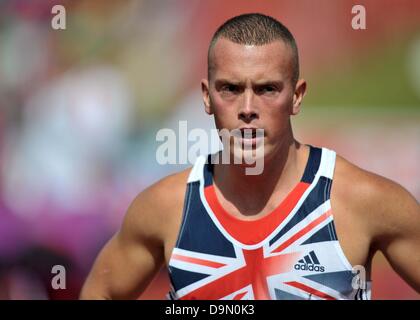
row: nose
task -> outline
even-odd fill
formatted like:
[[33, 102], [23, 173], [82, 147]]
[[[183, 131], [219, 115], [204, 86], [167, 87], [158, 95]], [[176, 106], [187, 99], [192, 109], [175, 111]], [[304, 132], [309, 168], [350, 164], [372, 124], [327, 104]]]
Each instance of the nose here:
[[241, 120], [247, 123], [251, 122], [253, 119], [257, 119], [258, 118], [258, 114], [257, 109], [255, 105], [254, 98], [254, 94], [252, 90], [245, 90], [244, 95], [244, 99], [239, 110], [238, 116], [240, 120]]

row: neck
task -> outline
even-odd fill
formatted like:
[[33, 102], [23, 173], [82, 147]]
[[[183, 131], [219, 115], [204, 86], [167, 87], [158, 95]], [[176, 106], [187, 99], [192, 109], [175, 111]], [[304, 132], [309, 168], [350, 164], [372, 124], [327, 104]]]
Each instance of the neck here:
[[216, 189], [219, 189], [225, 199], [235, 205], [239, 210], [239, 203], [242, 208], [241, 212], [248, 215], [255, 214], [265, 207], [270, 198], [279, 195], [284, 196], [300, 180], [307, 158], [307, 148], [303, 146], [292, 137], [281, 144], [271, 157], [264, 158], [264, 171], [259, 175], [245, 175], [245, 166], [230, 164], [220, 164], [214, 166], [214, 181]]

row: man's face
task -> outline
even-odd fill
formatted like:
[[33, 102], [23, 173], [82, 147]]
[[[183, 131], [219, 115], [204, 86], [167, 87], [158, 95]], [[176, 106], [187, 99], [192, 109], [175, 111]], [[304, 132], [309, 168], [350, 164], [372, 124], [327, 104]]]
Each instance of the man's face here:
[[[298, 113], [301, 100], [305, 92], [306, 84], [303, 80], [299, 80], [295, 87], [292, 80], [293, 70], [293, 62], [292, 49], [282, 41], [277, 41], [261, 46], [254, 46], [237, 44], [224, 38], [219, 38], [214, 47], [211, 54], [212, 68], [209, 80], [203, 78], [202, 83], [203, 97], [207, 114], [214, 114], [217, 130], [226, 129], [230, 131], [235, 129], [250, 128], [264, 129], [264, 157], [272, 156], [284, 140], [291, 138], [290, 116]], [[245, 139], [241, 140], [245, 144], [258, 145], [261, 141], [255, 138], [251, 141]], [[231, 145], [231, 152], [236, 146]]]

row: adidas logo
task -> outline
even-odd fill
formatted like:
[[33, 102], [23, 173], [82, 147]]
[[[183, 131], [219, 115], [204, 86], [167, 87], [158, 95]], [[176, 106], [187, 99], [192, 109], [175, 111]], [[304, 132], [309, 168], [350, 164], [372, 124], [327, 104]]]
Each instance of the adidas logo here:
[[325, 267], [321, 265], [317, 257], [314, 252], [315, 251], [311, 251], [308, 255], [306, 255], [301, 259], [298, 262], [294, 267], [297, 270], [301, 270], [306, 271], [304, 270], [320, 272], [325, 272]]

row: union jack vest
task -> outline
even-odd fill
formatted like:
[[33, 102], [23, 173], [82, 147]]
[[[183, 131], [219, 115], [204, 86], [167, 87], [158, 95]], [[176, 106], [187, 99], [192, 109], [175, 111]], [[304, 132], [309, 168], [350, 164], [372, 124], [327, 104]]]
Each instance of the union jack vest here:
[[294, 299], [370, 299], [371, 283], [360, 278], [344, 254], [336, 233], [330, 199], [336, 155], [335, 151], [310, 146], [310, 153], [302, 178], [279, 205], [273, 211], [259, 219], [250, 221], [236, 218], [225, 211], [219, 202], [215, 194], [210, 156], [198, 158], [189, 175], [181, 225], [176, 243], [171, 256], [168, 267], [171, 289], [167, 296], [170, 299], [192, 299], [207, 300], [224, 299], [243, 300], [262, 299], [267, 300]]

